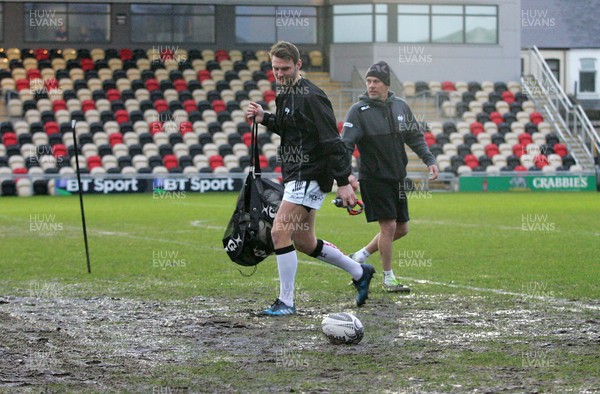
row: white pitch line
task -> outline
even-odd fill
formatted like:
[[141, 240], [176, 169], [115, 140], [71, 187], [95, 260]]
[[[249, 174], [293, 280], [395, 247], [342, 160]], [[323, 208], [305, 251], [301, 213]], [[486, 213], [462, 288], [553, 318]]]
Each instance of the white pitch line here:
[[415, 282], [417, 283], [435, 285], [448, 287], [468, 290], [478, 292], [487, 292], [497, 294], [513, 296], [525, 298], [529, 298], [566, 305], [573, 306], [580, 308], [596, 310], [600, 310], [600, 306], [587, 304], [577, 301], [571, 301], [564, 299], [532, 295], [499, 289], [475, 287], [476, 286], [461, 285], [427, 280], [408, 277], [398, 277], [398, 278]]
[[[459, 227], [466, 228], [484, 228], [504, 230], [513, 231], [522, 231], [522, 227], [517, 226], [495, 225], [489, 225], [478, 223], [466, 223], [450, 221], [434, 220], [419, 219], [415, 219], [410, 221], [416, 224], [438, 225]], [[572, 234], [577, 234], [593, 236], [600, 236], [600, 232], [577, 231], [569, 230], [565, 233]], [[552, 232], [562, 233], [561, 229], [554, 229]]]
[[[442, 286], [479, 292], [485, 292], [503, 295], [534, 299], [542, 301], [551, 302], [567, 306], [577, 307], [583, 309], [600, 310], [600, 306], [587, 304], [577, 301], [571, 301], [564, 299], [531, 295], [527, 294], [508, 291], [500, 289], [486, 288], [448, 283], [432, 281], [424, 279], [420, 279], [408, 277], [397, 277], [397, 278], [415, 282], [417, 283]], [[299, 262], [307, 265], [324, 266], [334, 269], [338, 269], [335, 266], [322, 262], [310, 260], [299, 260]]]

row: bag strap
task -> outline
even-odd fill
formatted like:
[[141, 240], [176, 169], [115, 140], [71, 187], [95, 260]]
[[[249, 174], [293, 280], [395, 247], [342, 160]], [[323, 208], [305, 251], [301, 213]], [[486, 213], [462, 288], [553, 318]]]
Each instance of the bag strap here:
[[261, 176], [261, 172], [259, 156], [258, 135], [258, 123], [253, 121], [252, 133], [251, 144], [251, 166], [250, 171], [252, 175], [256, 178]]

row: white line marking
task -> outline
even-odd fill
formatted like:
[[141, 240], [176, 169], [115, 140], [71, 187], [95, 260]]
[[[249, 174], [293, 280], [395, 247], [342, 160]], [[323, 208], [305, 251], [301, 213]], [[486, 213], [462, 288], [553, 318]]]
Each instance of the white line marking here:
[[196, 227], [212, 230], [218, 230], [223, 231], [227, 228], [223, 226], [217, 226], [213, 225], [203, 224], [207, 220], [195, 220], [190, 222], [191, 226]]
[[[464, 285], [454, 284], [407, 277], [396, 277], [400, 279], [411, 281], [416, 283], [443, 286], [452, 288], [463, 289], [478, 292], [487, 292], [502, 295], [506, 295], [524, 298], [535, 299], [541, 301], [549, 302], [565, 306], [576, 307], [582, 309], [600, 310], [600, 305], [593, 305], [587, 304], [577, 301], [572, 301], [564, 299], [531, 295], [504, 290], [500, 289], [486, 288]], [[311, 260], [299, 260], [299, 262], [307, 265], [320, 266], [320, 267], [325, 266], [334, 269], [338, 269], [337, 267], [323, 262]]]
[[587, 304], [577, 301], [571, 301], [564, 299], [532, 295], [508, 291], [500, 289], [484, 288], [465, 285], [461, 285], [427, 280], [408, 277], [397, 277], [401, 279], [412, 281], [417, 283], [435, 285], [481, 292], [486, 292], [503, 295], [507, 295], [538, 300], [542, 301], [551, 302], [564, 305], [573, 306], [580, 308], [596, 310], [600, 310], [600, 305], [593, 305]]

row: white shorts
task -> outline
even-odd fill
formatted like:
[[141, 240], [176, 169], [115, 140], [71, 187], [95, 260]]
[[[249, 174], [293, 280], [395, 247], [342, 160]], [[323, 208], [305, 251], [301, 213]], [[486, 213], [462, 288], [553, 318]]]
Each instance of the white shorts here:
[[317, 181], [292, 181], [286, 183], [284, 193], [283, 200], [294, 204], [301, 205], [317, 210], [320, 209], [325, 198], [326, 194], [322, 192], [317, 182]]

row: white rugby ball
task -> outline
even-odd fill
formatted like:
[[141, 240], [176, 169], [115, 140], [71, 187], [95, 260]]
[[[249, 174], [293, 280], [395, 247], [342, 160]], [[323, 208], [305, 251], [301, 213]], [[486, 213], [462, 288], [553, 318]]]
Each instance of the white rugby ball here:
[[326, 338], [333, 344], [358, 344], [362, 339], [364, 335], [364, 328], [362, 323], [357, 317], [350, 313], [343, 312], [339, 313], [331, 314], [324, 318], [322, 322], [322, 331]]

